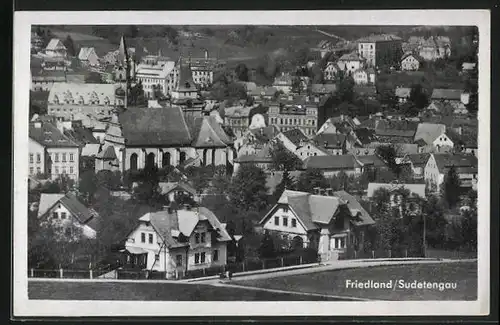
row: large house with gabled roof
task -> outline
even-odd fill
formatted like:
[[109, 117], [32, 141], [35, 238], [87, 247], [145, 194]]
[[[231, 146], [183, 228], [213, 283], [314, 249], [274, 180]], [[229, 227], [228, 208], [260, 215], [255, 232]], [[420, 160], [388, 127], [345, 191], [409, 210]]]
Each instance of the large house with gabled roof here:
[[365, 228], [376, 223], [368, 213], [353, 196], [344, 191], [333, 192], [328, 195], [316, 195], [305, 192], [293, 191], [285, 189], [275, 206], [263, 217], [260, 223], [264, 230], [277, 234], [290, 243], [293, 247], [309, 247], [317, 250], [322, 260], [337, 260], [340, 254], [345, 253], [348, 248], [361, 249], [364, 241]]
[[128, 234], [123, 252], [127, 255], [127, 262], [136, 265], [144, 270], [166, 272], [166, 278], [172, 278], [190, 271], [218, 266], [223, 267], [227, 262], [227, 243], [232, 240], [224, 226], [210, 210], [204, 207], [176, 210], [167, 206], [164, 210], [147, 213], [139, 218], [137, 226]]

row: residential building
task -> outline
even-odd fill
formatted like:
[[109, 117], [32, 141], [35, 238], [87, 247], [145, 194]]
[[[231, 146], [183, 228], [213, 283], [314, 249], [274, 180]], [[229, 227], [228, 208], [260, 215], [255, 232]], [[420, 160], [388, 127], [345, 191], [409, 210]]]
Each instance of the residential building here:
[[352, 76], [356, 85], [369, 85], [367, 84], [374, 85], [375, 83], [375, 70], [372, 68], [369, 68], [365, 69], [361, 69], [355, 70], [352, 74]]
[[419, 153], [415, 154], [410, 154], [406, 156], [404, 160], [408, 162], [409, 163], [413, 173], [414, 178], [416, 179], [420, 179], [424, 178], [424, 170], [430, 156], [430, 153]]
[[324, 80], [328, 81], [332, 81], [336, 80], [336, 78], [339, 68], [337, 64], [335, 62], [329, 61], [326, 66], [323, 72]]
[[318, 111], [317, 107], [310, 104], [302, 105], [287, 105], [273, 104], [269, 106], [268, 112], [269, 124], [277, 127], [279, 131], [289, 131], [298, 128], [307, 136], [312, 136], [316, 133], [317, 127]]
[[332, 196], [316, 195], [304, 192], [285, 190], [274, 207], [264, 216], [260, 223], [264, 230], [278, 234], [294, 247], [309, 247], [318, 250], [322, 261], [336, 260], [349, 249], [362, 249], [366, 228], [375, 223], [369, 214], [353, 196], [344, 191], [334, 192]]
[[446, 127], [444, 124], [424, 123], [419, 123], [415, 135], [414, 141], [419, 145], [419, 153], [428, 152], [448, 152], [453, 150], [454, 144], [452, 140], [446, 134]]
[[161, 194], [167, 197], [170, 203], [176, 202], [181, 205], [179, 198], [186, 197], [194, 201], [198, 199], [197, 197], [197, 191], [190, 185], [186, 182], [180, 181], [182, 182], [159, 182], [159, 185]]
[[50, 91], [53, 85], [57, 83], [67, 83], [66, 71], [46, 71], [41, 69], [39, 70], [31, 71], [31, 90], [36, 91], [46, 91], [46, 92]]
[[258, 86], [254, 89], [249, 91], [247, 91], [247, 95], [253, 98], [256, 103], [260, 103], [264, 101], [269, 101], [274, 99], [278, 90], [274, 87], [263, 86], [263, 87]]
[[276, 76], [272, 86], [278, 90], [279, 91], [281, 91], [286, 94], [290, 93], [292, 90], [293, 78], [290, 73], [281, 72], [283, 74]]
[[294, 153], [297, 157], [303, 161], [309, 157], [314, 156], [324, 156], [331, 155], [331, 154], [327, 149], [322, 146], [317, 144], [312, 141], [307, 141], [309, 142], [304, 142], [300, 144], [297, 148]]
[[460, 109], [464, 108], [469, 102], [469, 98], [470, 94], [462, 90], [458, 89], [438, 89], [434, 89], [430, 98], [431, 102], [438, 102], [450, 104], [454, 109]]
[[[366, 195], [370, 202], [370, 211], [376, 211], [377, 207], [375, 206], [373, 201], [374, 195], [378, 190], [384, 190], [388, 191], [390, 196], [389, 203], [391, 208], [399, 208], [400, 212], [404, 210], [409, 212], [411, 214], [415, 215], [421, 211], [421, 207], [419, 199], [426, 199], [426, 184], [401, 184], [397, 182], [394, 183], [369, 183], [367, 189]], [[407, 191], [408, 195], [405, 201], [403, 201], [403, 191]]]
[[57, 239], [76, 240], [83, 238], [95, 239], [98, 221], [99, 217], [96, 211], [87, 207], [73, 194], [69, 193], [65, 194], [41, 193], [38, 210], [38, 216], [39, 223], [55, 227], [57, 235], [61, 236]]
[[330, 154], [333, 155], [342, 155], [346, 153], [348, 149], [352, 148], [353, 144], [348, 140], [348, 136], [344, 134], [340, 134], [328, 133], [324, 132], [317, 135], [313, 138], [314, 143], [320, 146]]
[[125, 246], [125, 252], [128, 256], [128, 261], [135, 264], [145, 270], [152, 271], [166, 272], [166, 278], [174, 278], [189, 271], [218, 266], [224, 266], [227, 262], [227, 245], [231, 238], [216, 216], [208, 209], [204, 207], [176, 211], [167, 207], [164, 211], [149, 212], [139, 218], [138, 225], [128, 234]]
[[425, 173], [424, 178], [427, 183], [435, 185], [438, 191], [440, 186], [444, 181], [446, 175], [451, 167], [454, 167], [461, 181], [462, 187], [477, 189], [478, 163], [477, 157], [473, 155], [450, 153], [432, 153], [425, 167], [424, 172]]
[[398, 100], [399, 103], [403, 103], [407, 102], [410, 97], [411, 92], [411, 88], [405, 87], [396, 87], [395, 91], [395, 95]]
[[226, 62], [217, 58], [210, 58], [207, 50], [205, 50], [205, 56], [200, 58], [196, 58], [188, 57], [182, 59], [182, 63], [189, 66], [192, 73], [192, 80], [198, 85], [202, 88], [206, 88], [213, 83], [214, 74], [218, 71], [223, 70], [226, 65]]
[[268, 143], [277, 136], [279, 132], [276, 127], [272, 125], [254, 129], [251, 128], [245, 132], [242, 136], [238, 137], [234, 142], [234, 147], [238, 154], [238, 156], [246, 154], [253, 154], [260, 150], [264, 144]]
[[71, 62], [64, 57], [53, 57], [47, 56], [42, 58], [41, 68], [45, 71], [66, 71], [70, 70], [68, 68]]
[[266, 172], [271, 171], [271, 167], [273, 162], [271, 155], [271, 150], [273, 146], [272, 141], [267, 143], [255, 145], [249, 153], [247, 153], [240, 149], [240, 152], [238, 153], [238, 157], [234, 159], [234, 168], [233, 173], [236, 174], [241, 165], [248, 164], [253, 164], [260, 168]]
[[415, 54], [411, 53], [406, 53], [401, 59], [401, 70], [404, 71], [418, 71], [420, 68], [421, 64], [423, 60], [421, 57]]
[[385, 65], [392, 66], [398, 64], [402, 54], [402, 42], [401, 38], [394, 35], [382, 34], [378, 35], [372, 35], [358, 40], [358, 54], [365, 59], [368, 66], [377, 67]]
[[30, 175], [44, 175], [53, 180], [58, 178], [64, 175], [77, 182], [79, 179], [79, 145], [66, 136], [56, 125], [50, 122], [35, 121], [30, 123], [29, 128], [29, 158], [28, 162]]
[[319, 97], [326, 96], [334, 94], [337, 88], [336, 84], [331, 83], [333, 84], [311, 84], [311, 90], [310, 90], [312, 95], [315, 96], [314, 101], [318, 103], [319, 103]]
[[145, 96], [148, 98], [155, 98], [155, 91], [159, 91], [164, 96], [170, 95], [176, 85], [178, 74], [174, 61], [163, 59], [165, 58], [157, 58], [154, 61], [151, 57], [138, 65], [135, 76], [137, 81], [142, 83]]
[[355, 51], [352, 52], [347, 54], [342, 55], [338, 60], [337, 63], [339, 70], [346, 71], [350, 74], [357, 70], [364, 68], [366, 60], [362, 57]]
[[55, 83], [50, 90], [48, 101], [48, 114], [64, 120], [73, 120], [76, 113], [89, 114], [103, 117], [110, 116], [116, 108], [124, 105], [124, 98], [119, 94], [117, 86], [112, 84], [94, 84], [88, 83], [84, 84], [66, 83]]
[[299, 129], [292, 129], [287, 131], [281, 132], [277, 135], [275, 139], [279, 140], [284, 146], [284, 147], [292, 153], [296, 151], [298, 147], [302, 146], [305, 143], [309, 141], [309, 138]]
[[451, 54], [451, 43], [448, 37], [439, 36], [437, 37], [430, 37], [422, 43], [419, 47], [419, 53], [418, 51], [419, 56], [428, 61], [434, 61], [438, 59], [443, 59], [449, 57]]
[[304, 162], [303, 169], [320, 169], [325, 177], [329, 177], [337, 175], [341, 172], [344, 172], [349, 175], [360, 175], [362, 172], [362, 164], [357, 160], [355, 156], [350, 154], [344, 155], [320, 156], [314, 156], [307, 158]]
[[231, 128], [236, 137], [240, 137], [249, 129], [250, 123], [249, 116], [251, 110], [255, 107], [251, 106], [235, 106], [231, 107], [224, 108], [224, 124]]
[[414, 142], [414, 138], [418, 124], [414, 122], [410, 122], [406, 120], [402, 121], [386, 120], [378, 120], [376, 124], [375, 135], [379, 141], [379, 142], [384, 143], [400, 144], [403, 143], [409, 144]]
[[82, 47], [78, 55], [78, 60], [83, 64], [81, 65], [94, 67], [99, 65], [99, 58], [96, 52], [94, 47]]
[[51, 57], [59, 57], [66, 58], [67, 56], [67, 49], [61, 40], [56, 38], [54, 38], [50, 40], [45, 49], [44, 52], [45, 55]]

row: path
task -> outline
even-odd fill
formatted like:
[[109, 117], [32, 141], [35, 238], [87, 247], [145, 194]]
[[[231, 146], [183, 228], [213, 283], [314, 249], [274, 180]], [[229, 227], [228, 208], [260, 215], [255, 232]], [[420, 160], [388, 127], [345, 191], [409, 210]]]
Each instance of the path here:
[[340, 40], [345, 42], [347, 40], [343, 38], [334, 34], [329, 33], [318, 29], [317, 28], [314, 30], [324, 35], [331, 37], [336, 38]]

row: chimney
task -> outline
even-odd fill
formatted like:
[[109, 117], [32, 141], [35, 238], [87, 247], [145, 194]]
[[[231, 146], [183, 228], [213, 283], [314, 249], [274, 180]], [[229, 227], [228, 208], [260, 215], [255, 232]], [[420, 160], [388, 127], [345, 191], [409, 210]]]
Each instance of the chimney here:
[[205, 59], [208, 59], [208, 51], [206, 48], [205, 51], [204, 49]]

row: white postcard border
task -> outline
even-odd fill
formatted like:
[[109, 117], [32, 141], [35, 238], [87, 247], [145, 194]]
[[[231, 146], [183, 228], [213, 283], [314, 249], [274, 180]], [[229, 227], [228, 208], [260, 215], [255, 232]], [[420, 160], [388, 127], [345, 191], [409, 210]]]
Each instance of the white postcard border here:
[[[32, 316], [189, 316], [295, 316], [316, 315], [320, 316], [429, 315], [488, 315], [490, 300], [490, 206], [490, 16], [489, 10], [380, 10], [376, 11], [160, 11], [153, 12], [135, 11], [57, 12], [46, 11], [38, 12], [30, 11], [14, 12], [14, 102], [13, 129], [14, 133], [13, 176], [14, 209], [13, 222], [14, 233], [13, 240], [13, 317]], [[479, 136], [478, 230], [478, 300], [470, 302], [461, 301], [321, 302], [215, 302], [103, 301], [67, 301], [29, 300], [27, 293], [27, 186], [28, 171], [27, 162], [29, 92], [30, 76], [30, 26], [35, 24], [58, 25], [114, 25], [118, 24], [153, 25], [312, 25], [429, 25], [458, 26], [477, 25], [479, 30]]]

